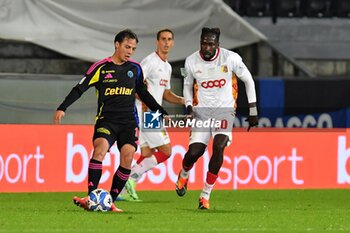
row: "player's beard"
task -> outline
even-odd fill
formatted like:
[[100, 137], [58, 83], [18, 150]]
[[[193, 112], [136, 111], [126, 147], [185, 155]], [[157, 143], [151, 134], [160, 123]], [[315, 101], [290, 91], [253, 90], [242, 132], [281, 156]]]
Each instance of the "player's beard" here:
[[213, 54], [207, 51], [203, 52], [202, 53], [202, 54], [205, 60], [210, 60], [215, 54], [216, 53]]

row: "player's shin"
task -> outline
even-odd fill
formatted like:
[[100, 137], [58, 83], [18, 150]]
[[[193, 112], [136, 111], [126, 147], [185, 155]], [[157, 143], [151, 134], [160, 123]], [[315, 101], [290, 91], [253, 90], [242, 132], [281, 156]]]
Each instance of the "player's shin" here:
[[130, 175], [130, 170], [119, 166], [114, 175], [112, 184], [111, 188], [110, 193], [113, 199], [114, 202], [124, 187]]
[[214, 186], [216, 180], [218, 176], [217, 174], [214, 174], [209, 171], [207, 173], [206, 181], [202, 191], [200, 195], [200, 198], [204, 197], [205, 199], [209, 200], [211, 192]]
[[94, 159], [91, 159], [89, 163], [88, 172], [88, 194], [94, 190], [97, 189], [102, 173], [102, 162]]

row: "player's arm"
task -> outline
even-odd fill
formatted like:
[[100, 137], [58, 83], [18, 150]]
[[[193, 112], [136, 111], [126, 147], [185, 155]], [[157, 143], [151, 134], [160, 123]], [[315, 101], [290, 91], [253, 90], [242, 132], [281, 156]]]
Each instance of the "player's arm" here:
[[169, 102], [170, 103], [182, 105], [186, 104], [185, 103], [185, 101], [183, 97], [179, 96], [174, 93], [169, 89], [166, 89], [163, 94], [163, 99]]
[[81, 97], [81, 96], [89, 87], [89, 85], [90, 77], [84, 76], [80, 82], [74, 87], [72, 89], [69, 93], [65, 98], [64, 100], [59, 106], [55, 112], [54, 115], [53, 119], [55, 124], [57, 124], [61, 123], [62, 118], [65, 116], [65, 112], [68, 107]]
[[249, 108], [249, 115], [247, 120], [249, 123], [248, 132], [250, 128], [258, 125], [258, 120], [257, 101], [256, 96], [255, 85], [254, 81], [250, 72], [246, 66], [243, 62], [240, 56], [237, 55], [236, 57], [233, 57], [233, 70], [239, 79], [243, 81], [245, 86], [247, 98], [248, 98]]
[[140, 74], [136, 79], [136, 92], [143, 103], [144, 102], [147, 106], [147, 107], [153, 111], [155, 111], [159, 110], [160, 114], [161, 112], [163, 116], [168, 114], [164, 109], [162, 106], [160, 106], [150, 93], [148, 91], [146, 86], [143, 81], [143, 75], [141, 71]]
[[194, 79], [192, 75], [190, 70], [190, 66], [188, 61], [186, 58], [185, 64], [185, 68], [181, 70], [181, 72], [184, 77], [183, 94], [186, 108], [187, 114], [190, 117], [188, 118], [192, 118], [193, 116], [193, 109], [192, 105], [193, 101], [193, 89]]

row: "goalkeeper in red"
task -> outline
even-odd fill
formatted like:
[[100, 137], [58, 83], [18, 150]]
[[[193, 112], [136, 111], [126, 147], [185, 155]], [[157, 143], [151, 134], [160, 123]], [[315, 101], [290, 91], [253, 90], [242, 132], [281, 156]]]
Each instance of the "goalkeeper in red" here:
[[179, 196], [183, 196], [186, 192], [189, 174], [191, 169], [196, 162], [204, 153], [211, 137], [213, 137], [213, 143], [212, 154], [208, 165], [208, 169], [204, 186], [199, 198], [199, 209], [209, 209], [209, 203], [210, 195], [223, 162], [224, 149], [231, 143], [232, 137], [232, 130], [235, 113], [235, 108], [236, 104], [235, 99], [237, 92], [237, 77], [244, 82], [250, 110], [248, 119], [250, 128], [258, 125], [257, 109], [255, 87], [254, 81], [251, 74], [238, 54], [223, 48], [219, 47], [220, 28], [208, 28], [204, 27], [202, 31], [200, 39], [200, 50], [195, 52], [185, 59], [184, 80], [184, 87], [183, 91], [188, 118], [199, 121], [204, 121], [209, 119], [213, 119], [221, 122], [221, 124], [204, 128], [199, 128], [194, 125], [191, 129], [189, 148], [184, 157], [182, 163], [182, 169], [180, 170], [176, 184], [176, 191]]
[[[80, 82], [76, 85], [57, 109], [54, 115], [54, 123], [60, 123], [65, 114], [65, 110], [73, 103], [90, 87], [95, 87], [98, 102], [96, 120], [93, 138], [93, 154], [88, 166], [88, 194], [98, 187], [102, 173], [102, 161], [112, 145], [116, 142], [120, 153], [120, 164], [113, 177], [110, 193], [114, 202], [123, 188], [130, 175], [132, 159], [137, 148], [135, 131], [138, 126], [138, 120], [137, 111], [135, 105], [135, 97], [137, 93], [141, 100], [153, 111], [157, 111], [163, 115], [167, 115], [166, 111], [160, 106], [148, 91], [143, 81], [143, 73], [140, 65], [130, 59], [136, 49], [138, 41], [137, 35], [133, 32], [129, 30], [123, 30], [116, 35], [114, 41], [115, 50], [112, 56], [104, 59], [92, 65]], [[75, 204], [88, 210], [87, 201], [87, 197], [80, 198], [75, 196], [73, 200]], [[122, 212], [113, 204], [111, 210], [115, 212]]]

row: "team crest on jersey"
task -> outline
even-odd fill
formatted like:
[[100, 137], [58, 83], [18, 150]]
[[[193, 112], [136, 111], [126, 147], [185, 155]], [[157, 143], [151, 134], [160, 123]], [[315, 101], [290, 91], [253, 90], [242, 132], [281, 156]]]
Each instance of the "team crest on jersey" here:
[[131, 78], [134, 76], [133, 72], [129, 70], [127, 73], [128, 77]]
[[228, 69], [227, 65], [223, 65], [225, 66], [221, 66], [221, 71], [225, 73], [229, 72], [228, 71]]

